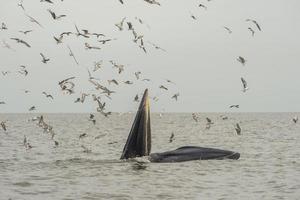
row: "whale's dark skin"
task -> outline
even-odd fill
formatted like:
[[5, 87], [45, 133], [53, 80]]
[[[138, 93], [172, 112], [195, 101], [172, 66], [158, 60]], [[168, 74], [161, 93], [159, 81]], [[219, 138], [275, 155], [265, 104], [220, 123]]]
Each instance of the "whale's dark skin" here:
[[161, 153], [154, 153], [150, 154], [151, 150], [151, 137], [150, 116], [150, 112], [148, 94], [147, 88], [145, 91], [138, 110], [134, 121], [122, 153], [121, 159], [126, 159], [145, 156], [149, 156], [149, 160], [152, 162], [179, 162], [195, 160], [208, 160], [215, 159], [213, 160], [232, 159], [236, 160], [240, 158], [240, 154], [236, 152], [232, 151], [194, 146], [185, 146], [174, 150]]

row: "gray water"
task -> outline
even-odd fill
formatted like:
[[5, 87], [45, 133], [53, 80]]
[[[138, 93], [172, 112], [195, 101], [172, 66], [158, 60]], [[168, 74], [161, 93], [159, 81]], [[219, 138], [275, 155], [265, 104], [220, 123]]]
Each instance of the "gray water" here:
[[[173, 149], [186, 145], [194, 145], [219, 148], [237, 151], [241, 153], [241, 158], [237, 160], [224, 160], [194, 161], [179, 163], [152, 163], [136, 161], [124, 162], [119, 159], [133, 119], [134, 114], [125, 114], [121, 115], [114, 113], [111, 117], [106, 118], [96, 114], [96, 126], [88, 120], [89, 114], [44, 114], [45, 121], [54, 127], [55, 135], [54, 139], [60, 143], [56, 148], [50, 135], [37, 126], [37, 122], [27, 121], [38, 114], [0, 114], [0, 121], [7, 120], [7, 132], [0, 130], [0, 199], [147, 199], [300, 199], [300, 124], [294, 124], [291, 120], [296, 113], [228, 113], [229, 120], [222, 120], [219, 113], [199, 113], [200, 121], [195, 123], [190, 114], [163, 114], [160, 118], [158, 114], [151, 114], [152, 130], [152, 152], [159, 152]], [[209, 130], [205, 130], [205, 117], [209, 117], [215, 122]], [[242, 129], [242, 135], [236, 135], [234, 128], [235, 122], [239, 122]], [[23, 144], [24, 134], [33, 148], [26, 150]], [[169, 144], [169, 137], [173, 131], [175, 135], [175, 140]], [[90, 149], [91, 153], [84, 153], [81, 144]], [[87, 137], [79, 139], [81, 133], [87, 133]]]

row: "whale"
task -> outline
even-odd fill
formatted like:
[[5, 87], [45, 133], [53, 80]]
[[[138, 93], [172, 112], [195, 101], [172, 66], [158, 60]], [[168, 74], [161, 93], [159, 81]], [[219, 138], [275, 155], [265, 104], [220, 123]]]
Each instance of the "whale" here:
[[148, 93], [148, 89], [145, 89], [144, 93], [139, 106], [124, 147], [120, 158], [121, 160], [147, 156], [150, 162], [159, 163], [165, 163], [180, 162], [196, 160], [218, 160], [229, 159], [238, 160], [240, 157], [240, 153], [233, 151], [214, 148], [203, 147], [197, 146], [186, 146], [180, 147], [176, 149], [160, 153], [151, 153], [151, 134], [150, 111], [150, 107]]

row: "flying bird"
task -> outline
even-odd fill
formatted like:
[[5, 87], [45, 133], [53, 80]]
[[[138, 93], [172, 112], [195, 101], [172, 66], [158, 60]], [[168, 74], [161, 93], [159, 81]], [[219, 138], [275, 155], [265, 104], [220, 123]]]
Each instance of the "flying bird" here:
[[6, 122], [7, 121], [2, 121], [1, 124], [2, 129], [5, 131], [7, 131]]
[[54, 36], [53, 37], [57, 44], [63, 43], [62, 42], [63, 36], [61, 34], [59, 38], [58, 38]]
[[123, 25], [126, 18], [125, 16], [120, 22], [115, 24], [115, 25], [119, 30], [120, 31], [124, 30], [123, 29]]
[[45, 92], [41, 93], [44, 94], [46, 98], [51, 98], [53, 100], [54, 99], [52, 95], [48, 94]]
[[69, 50], [69, 56], [73, 57], [74, 60], [77, 65], [79, 65], [79, 64], [73, 52], [69, 46], [67, 46]]
[[251, 33], [253, 37], [255, 33], [255, 32], [251, 27], [248, 27], [248, 29]]
[[143, 0], [146, 2], [150, 4], [155, 4], [160, 6], [160, 3], [155, 0]]
[[245, 65], [246, 61], [245, 58], [244, 58], [241, 56], [240, 55], [237, 59], [237, 61], [241, 63], [243, 65]]
[[257, 22], [256, 20], [250, 19], [246, 19], [246, 21], [251, 22], [253, 22], [256, 26], [259, 31], [261, 31], [261, 27], [260, 26]]
[[175, 136], [173, 132], [172, 131], [170, 138], [169, 139], [169, 143], [173, 142], [174, 138], [174, 136]]
[[178, 99], [179, 93], [174, 94], [171, 98], [174, 98], [177, 102]]
[[232, 32], [233, 31], [229, 28], [225, 26], [223, 26], [225, 30], [226, 29], [227, 30], [230, 35]]
[[198, 7], [201, 7], [205, 9], [206, 11], [207, 9], [207, 7], [203, 4], [199, 4]]
[[237, 135], [241, 135], [241, 128], [239, 124], [240, 123], [236, 123], [235, 128]]
[[135, 97], [134, 96], [134, 101], [137, 102], [139, 101], [139, 97], [137, 93]]
[[0, 29], [3, 30], [7, 30], [8, 29], [6, 24], [3, 22], [2, 21], [1, 28]]
[[18, 6], [22, 8], [23, 11], [25, 11], [25, 9], [23, 5], [23, 0], [21, 0], [18, 4]]
[[29, 112], [30, 111], [36, 110], [36, 108], [37, 107], [33, 106], [29, 108]]
[[66, 15], [62, 14], [63, 15], [59, 15], [57, 16], [52, 10], [48, 9], [48, 11], [51, 15], [54, 20], [58, 20], [64, 17], [66, 17]]
[[24, 34], [25, 35], [32, 32], [34, 30], [27, 30], [25, 31], [19, 31], [19, 32]]
[[27, 14], [25, 14], [29, 19], [31, 22], [35, 23], [41, 27], [43, 27], [36, 19]]
[[40, 0], [40, 2], [46, 2], [52, 4], [54, 3], [50, 0]]
[[230, 105], [229, 108], [239, 108], [239, 105]]
[[45, 57], [41, 52], [40, 54], [42, 58], [42, 62], [46, 64], [47, 64], [48, 61], [50, 61], [50, 59]]
[[23, 44], [29, 48], [31, 47], [28, 43], [21, 39], [17, 38], [9, 38], [13, 40], [14, 40], [18, 43], [22, 43]]
[[298, 119], [298, 116], [296, 116], [292, 119], [294, 123], [297, 123]]
[[161, 89], [168, 90], [168, 88], [164, 87], [166, 86], [160, 85], [159, 88]]
[[241, 79], [243, 86], [243, 92], [245, 92], [249, 89], [247, 85], [247, 83], [243, 77], [241, 77]]
[[197, 113], [192, 113], [192, 117], [196, 123], [197, 122], [198, 122], [199, 117], [195, 114]]

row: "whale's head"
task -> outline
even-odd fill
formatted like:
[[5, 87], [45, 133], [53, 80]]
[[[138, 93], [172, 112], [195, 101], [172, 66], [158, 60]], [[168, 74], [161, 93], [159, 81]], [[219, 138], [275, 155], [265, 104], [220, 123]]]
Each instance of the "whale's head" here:
[[141, 101], [137, 112], [133, 123], [128, 137], [122, 153], [121, 159], [125, 159], [137, 157], [147, 156], [150, 154], [151, 148], [151, 136], [150, 115], [149, 101], [148, 94], [148, 90], [147, 88], [144, 92], [143, 97]]

